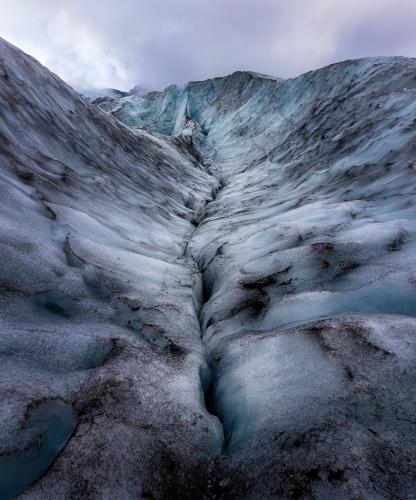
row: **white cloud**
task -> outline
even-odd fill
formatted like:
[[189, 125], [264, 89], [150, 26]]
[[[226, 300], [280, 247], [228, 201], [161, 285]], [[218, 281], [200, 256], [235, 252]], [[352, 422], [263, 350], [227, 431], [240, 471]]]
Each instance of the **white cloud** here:
[[340, 2], [329, 0], [89, 0], [0, 0], [0, 34], [35, 57], [71, 84], [78, 87], [114, 87], [126, 89], [138, 83], [159, 88], [173, 82], [181, 82], [229, 73], [237, 69], [250, 69], [279, 76], [289, 76], [345, 58], [389, 54], [416, 55], [416, 31], [413, 26], [416, 16], [416, 3], [412, 0], [347, 0]]

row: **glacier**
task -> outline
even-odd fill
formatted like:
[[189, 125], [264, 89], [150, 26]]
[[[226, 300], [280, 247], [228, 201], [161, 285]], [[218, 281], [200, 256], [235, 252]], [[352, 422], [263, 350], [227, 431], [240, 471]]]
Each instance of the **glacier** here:
[[287, 80], [247, 71], [148, 93], [110, 91], [83, 97], [22, 51], [0, 39], [0, 249], [0, 332], [2, 416], [0, 430], [0, 498], [350, 498], [414, 498], [416, 479], [416, 318], [415, 187], [416, 117], [416, 60], [407, 58], [373, 58], [345, 61]]

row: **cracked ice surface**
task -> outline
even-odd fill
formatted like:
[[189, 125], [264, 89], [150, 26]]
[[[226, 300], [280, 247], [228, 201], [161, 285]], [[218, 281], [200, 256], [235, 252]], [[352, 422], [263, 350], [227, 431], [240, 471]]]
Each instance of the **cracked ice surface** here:
[[3, 40], [0, 44], [1, 334], [0, 338], [2, 411], [0, 469], [8, 495], [24, 492], [21, 498], [282, 498], [305, 497], [334, 498], [412, 498], [415, 484], [415, 256], [415, 60], [402, 58], [378, 58], [345, 62], [284, 81], [246, 72], [138, 96], [106, 96], [95, 102], [107, 112], [86, 102], [50, 72]]
[[[128, 128], [82, 100], [70, 88], [29, 57], [1, 41], [0, 127], [1, 197], [1, 380], [2, 408], [0, 482], [7, 494], [18, 494], [49, 467], [71, 435], [64, 450], [45, 477], [25, 495], [55, 498], [75, 496], [133, 498], [149, 489], [159, 495], [170, 486], [168, 477], [192, 476], [196, 486], [204, 473], [201, 465], [219, 451], [218, 423], [204, 408], [199, 379], [200, 366], [204, 363], [198, 320], [193, 306], [195, 273], [193, 263], [183, 256], [185, 238], [191, 230], [192, 203], [202, 203], [211, 192], [211, 178], [165, 141]], [[52, 429], [57, 421], [68, 422], [61, 437]], [[39, 414], [42, 408], [51, 408], [49, 425]], [[76, 425], [70, 425], [70, 416], [75, 415]], [[51, 432], [56, 442], [49, 446]]]
[[[412, 386], [415, 373], [405, 352], [414, 360], [415, 302], [415, 162], [415, 60], [379, 58], [340, 63], [289, 81], [276, 82], [243, 73], [155, 93], [128, 102], [106, 103], [105, 107], [126, 123], [181, 137], [173, 123], [196, 121], [204, 136], [197, 135], [194, 140], [221, 187], [214, 200], [208, 204], [187, 248], [203, 272], [204, 304], [201, 316], [203, 337], [214, 374], [211, 405], [224, 423], [227, 453], [218, 469], [230, 467], [229, 477], [218, 486], [222, 495], [294, 495], [355, 496], [399, 491], [409, 497], [414, 484], [414, 441], [409, 445], [408, 434], [414, 426], [414, 413], [406, 399], [415, 400]], [[394, 349], [379, 349], [359, 339], [376, 334], [386, 344], [395, 339]], [[320, 338], [328, 329], [341, 345], [329, 346]], [[397, 461], [406, 461], [404, 481]], [[374, 428], [375, 418], [382, 429], [382, 437]], [[337, 449], [337, 444], [346, 440], [351, 443]], [[331, 323], [315, 321], [331, 316]], [[287, 485], [288, 477], [294, 477], [294, 484]]]

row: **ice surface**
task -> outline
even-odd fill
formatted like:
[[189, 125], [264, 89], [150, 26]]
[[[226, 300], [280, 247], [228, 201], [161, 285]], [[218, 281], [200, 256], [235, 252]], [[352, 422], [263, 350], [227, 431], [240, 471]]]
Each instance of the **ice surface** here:
[[228, 445], [232, 451], [245, 443], [259, 439], [257, 433], [265, 428], [269, 434], [272, 426], [276, 432], [293, 432], [302, 428], [305, 421], [310, 422], [326, 410], [328, 399], [342, 392], [342, 374], [333, 359], [325, 357], [318, 345], [314, 344], [306, 335], [297, 332], [291, 335], [282, 335], [260, 336], [237, 342], [230, 343], [222, 353], [223, 357], [216, 372], [215, 395], [217, 407], [223, 421]]
[[90, 104], [30, 57], [2, 40], [0, 44], [0, 329], [2, 417], [0, 428], [0, 471], [7, 476], [2, 496], [23, 492], [21, 498], [293, 498], [412, 498], [415, 484], [415, 265], [415, 59], [377, 58], [343, 62], [285, 81], [246, 71], [141, 95], [112, 93]]
[[[166, 140], [141, 132], [133, 131], [86, 102], [44, 67], [2, 40], [0, 47], [1, 74], [0, 91], [0, 180], [1, 218], [0, 303], [2, 374], [0, 386], [2, 397], [1, 442], [2, 471], [7, 477], [4, 496], [20, 492], [43, 475], [48, 485], [38, 482], [27, 495], [54, 498], [63, 496], [136, 497], [139, 490], [171, 488], [166, 477], [191, 476], [196, 486], [203, 475], [203, 465], [221, 449], [220, 423], [204, 408], [199, 376], [204, 357], [198, 320], [194, 307], [195, 264], [183, 255], [194, 212], [186, 204], [202, 204], [211, 194], [213, 181], [202, 168]], [[40, 407], [45, 410], [41, 429], [34, 425]], [[50, 407], [54, 400], [59, 410]]]
[[[357, 319], [380, 314], [402, 315], [387, 322], [400, 324], [402, 316], [416, 317], [414, 234], [415, 167], [413, 159], [415, 132], [415, 95], [406, 89], [415, 87], [415, 61], [402, 58], [375, 58], [342, 63], [290, 80], [276, 82], [245, 73], [166, 89], [163, 93], [152, 93], [135, 100], [117, 100], [117, 106], [105, 108], [127, 124], [178, 138], [185, 132], [172, 124], [193, 120], [204, 134], [193, 138], [209, 172], [219, 180], [213, 201], [206, 206], [187, 249], [203, 272], [204, 302], [201, 317], [202, 334], [214, 375], [208, 404], [223, 422], [228, 456], [238, 456], [240, 470], [254, 470], [250, 494], [268, 498], [272, 482], [283, 497], [290, 494], [290, 487], [269, 475], [262, 490], [260, 477], [272, 465], [262, 467], [255, 458], [272, 436], [290, 436], [287, 453], [292, 453], [290, 469], [306, 495], [314, 491], [327, 497], [368, 494], [367, 485], [355, 490], [353, 474], [319, 461], [315, 455], [309, 468], [323, 468], [320, 476], [311, 481], [305, 451], [295, 452], [295, 437], [339, 418], [337, 407], [359, 406], [358, 415], [368, 406], [352, 389], [348, 369], [330, 350], [303, 332], [304, 325], [321, 318], [338, 317], [342, 329], [344, 314], [353, 314]], [[328, 432], [328, 443], [319, 449], [323, 457], [340, 437]], [[260, 460], [272, 464], [272, 455], [281, 456], [281, 439], [277, 439], [276, 448]], [[391, 387], [401, 387], [401, 382], [385, 380], [388, 399], [394, 400]], [[381, 327], [386, 320], [379, 319], [376, 328], [386, 339], [393, 335]], [[413, 320], [404, 326], [403, 337], [415, 329]], [[392, 466], [390, 480], [401, 477], [398, 466]], [[239, 490], [232, 483], [223, 490], [230, 495]], [[408, 496], [413, 478], [400, 491]], [[367, 455], [369, 445], [359, 442], [358, 448]], [[398, 411], [410, 415], [410, 407], [398, 410], [402, 403], [396, 402]], [[351, 425], [359, 416], [343, 416]], [[380, 488], [391, 488], [383, 475]], [[383, 376], [379, 374], [371, 383], [378, 386]], [[331, 466], [336, 479], [337, 486], [331, 485]], [[383, 371], [382, 364], [376, 361], [372, 369]], [[341, 426], [340, 435], [355, 433]], [[399, 423], [390, 420], [389, 433]], [[406, 380], [406, 368], [397, 380]], [[409, 447], [405, 459], [413, 462]], [[278, 476], [287, 477], [287, 470], [280, 470]], [[368, 470], [381, 463], [374, 459]], [[383, 419], [379, 406], [373, 411]], [[352, 453], [348, 447], [345, 458]]]

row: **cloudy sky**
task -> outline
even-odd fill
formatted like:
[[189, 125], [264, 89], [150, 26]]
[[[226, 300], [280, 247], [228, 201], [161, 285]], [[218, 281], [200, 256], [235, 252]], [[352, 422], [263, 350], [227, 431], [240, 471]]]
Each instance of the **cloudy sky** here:
[[376, 55], [397, 55], [416, 56], [416, 0], [62, 0], [0, 0], [0, 35], [35, 57], [76, 88], [113, 87], [125, 90], [139, 82], [149, 88], [162, 88], [171, 83], [178, 83], [231, 73], [236, 70], [247, 69], [284, 77], [295, 76], [305, 71], [344, 59]]

